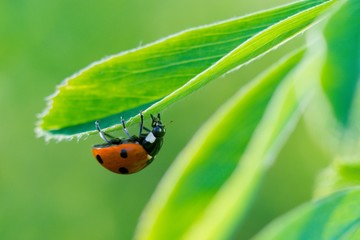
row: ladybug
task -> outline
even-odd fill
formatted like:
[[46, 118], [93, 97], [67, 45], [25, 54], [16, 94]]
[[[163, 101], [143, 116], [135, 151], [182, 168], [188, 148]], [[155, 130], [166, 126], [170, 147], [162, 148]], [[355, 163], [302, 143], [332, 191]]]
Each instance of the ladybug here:
[[[162, 124], [159, 113], [156, 118], [151, 114], [152, 122], [152, 131], [143, 125], [144, 118], [142, 113], [140, 111], [140, 128], [138, 136], [131, 136], [126, 128], [124, 119], [121, 117], [121, 122], [123, 126], [123, 130], [128, 138], [116, 138], [107, 133], [103, 132], [100, 128], [99, 121], [95, 121], [95, 126], [100, 136], [106, 143], [94, 145], [92, 148], [92, 153], [99, 163], [110, 171], [120, 174], [130, 174], [138, 172], [150, 164], [161, 148], [163, 142], [163, 138], [165, 134], [165, 126]], [[146, 132], [143, 133], [144, 129]]]

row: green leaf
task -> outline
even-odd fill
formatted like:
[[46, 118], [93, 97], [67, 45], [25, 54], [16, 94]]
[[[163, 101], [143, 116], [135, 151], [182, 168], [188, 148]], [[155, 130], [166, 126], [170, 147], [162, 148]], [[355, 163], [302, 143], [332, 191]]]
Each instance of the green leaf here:
[[346, 128], [350, 124], [350, 118], [353, 111], [353, 104], [355, 93], [357, 92], [360, 78], [360, 28], [358, 23], [360, 23], [360, 2], [356, 0], [347, 0], [341, 7], [329, 20], [324, 30], [324, 36], [327, 48], [326, 59], [322, 71], [321, 81], [324, 91], [336, 118], [338, 123]]
[[172, 167], [162, 181], [143, 215], [137, 231], [137, 239], [172, 239], [182, 237], [186, 239], [222, 239], [231, 232], [234, 223], [242, 219], [259, 182], [262, 176], [291, 130], [298, 117], [302, 105], [312, 91], [311, 81], [298, 81], [303, 79], [303, 71], [308, 66], [302, 67], [298, 75], [289, 74], [302, 58], [302, 51], [283, 61], [256, 81], [240, 91], [219, 110], [200, 130], [175, 161]]
[[360, 182], [359, 172], [360, 160], [359, 154], [360, 138], [360, 32], [359, 24], [360, 20], [360, 1], [349, 0], [339, 2], [323, 29], [318, 30], [322, 35], [321, 39], [314, 46], [323, 53], [313, 56], [317, 58], [317, 64], [312, 65], [307, 71], [318, 72], [317, 81], [320, 83], [315, 100], [307, 116], [307, 122], [318, 142], [325, 143], [325, 148], [333, 154], [333, 161], [328, 168], [323, 171], [318, 179], [315, 193], [316, 197], [323, 196], [350, 186], [358, 186]]
[[278, 240], [282, 239], [286, 240], [291, 239], [360, 239], [360, 188], [355, 187], [335, 193], [321, 200], [307, 204], [276, 220], [263, 230], [255, 239], [260, 240], [276, 239]]
[[[96, 63], [67, 79], [48, 100], [48, 107], [41, 116], [37, 129], [38, 135], [44, 135], [50, 138], [69, 138], [85, 134], [94, 129], [94, 121], [100, 119], [103, 127], [113, 126], [119, 122], [119, 115], [127, 119], [135, 115], [141, 110], [152, 113], [158, 112], [204, 85], [229, 71], [251, 61], [302, 32], [313, 24], [322, 13], [331, 6], [334, 1], [326, 1], [314, 0], [312, 1], [302, 1], [267, 11], [210, 25], [188, 30], [143, 47], [116, 55]], [[130, 118], [130, 123], [138, 122], [140, 117]], [[120, 128], [119, 124], [112, 129]]]
[[337, 155], [341, 154], [343, 158], [353, 158], [359, 155], [360, 129], [360, 86], [359, 82], [360, 78], [360, 29], [357, 23], [360, 22], [360, 1], [347, 0], [339, 2], [334, 9], [335, 11], [327, 22], [325, 26], [318, 35], [323, 35], [316, 44], [316, 49], [322, 49], [323, 52], [318, 64], [308, 70], [318, 72], [320, 85], [318, 96], [313, 108], [308, 117], [309, 122], [309, 126], [313, 126], [313, 132], [316, 132], [315, 136], [322, 137], [321, 142], [325, 139], [327, 146], [331, 144], [331, 148]]
[[337, 159], [327, 168], [321, 172], [320, 176], [318, 179], [315, 194], [316, 197], [322, 197], [327, 195], [333, 192], [346, 188], [354, 186], [360, 186], [360, 161], [343, 161], [343, 159]]

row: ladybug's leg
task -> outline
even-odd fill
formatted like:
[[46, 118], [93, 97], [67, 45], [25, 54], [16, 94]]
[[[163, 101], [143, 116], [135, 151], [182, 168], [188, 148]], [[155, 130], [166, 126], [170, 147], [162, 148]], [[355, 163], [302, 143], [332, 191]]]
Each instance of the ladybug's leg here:
[[156, 123], [161, 121], [160, 113], [158, 113], [157, 117], [154, 117], [151, 113], [150, 115], [152, 119], [152, 126], [154, 127]]
[[142, 113], [140, 110], [140, 127], [139, 136], [141, 136], [143, 129], [147, 131], [148, 132], [152, 131], [151, 130], [144, 126], [143, 121], [144, 123], [144, 118]]
[[143, 115], [141, 111], [140, 112], [140, 122], [139, 137], [140, 137], [142, 133], [143, 127]]
[[125, 122], [122, 116], [121, 118], [121, 122], [123, 126], [123, 130], [129, 139], [130, 137], [131, 139], [131, 137], [125, 125]]
[[106, 133], [101, 130], [99, 125], [99, 121], [95, 121], [95, 126], [97, 130], [98, 131], [100, 136], [104, 141], [108, 143], [112, 141], [110, 140], [109, 140], [105, 137], [108, 137], [112, 139], [114, 139], [114, 137], [109, 134]]
[[149, 132], [151, 131], [151, 130], [144, 126], [143, 125], [143, 129]]

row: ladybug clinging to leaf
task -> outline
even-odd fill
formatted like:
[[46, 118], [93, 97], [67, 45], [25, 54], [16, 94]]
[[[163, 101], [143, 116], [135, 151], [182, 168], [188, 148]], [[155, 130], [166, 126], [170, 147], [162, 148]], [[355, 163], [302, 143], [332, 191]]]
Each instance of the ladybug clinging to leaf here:
[[100, 136], [106, 143], [94, 145], [92, 148], [93, 155], [102, 166], [113, 172], [120, 174], [129, 174], [138, 172], [150, 164], [159, 151], [163, 143], [163, 138], [165, 134], [165, 127], [161, 121], [160, 114], [155, 117], [151, 115], [152, 120], [151, 129], [147, 128], [143, 125], [144, 118], [142, 113], [140, 111], [140, 128], [138, 136], [131, 136], [126, 128], [124, 119], [121, 118], [123, 129], [128, 138], [123, 139], [114, 137], [100, 129], [99, 121], [95, 121], [95, 126], [98, 131]]

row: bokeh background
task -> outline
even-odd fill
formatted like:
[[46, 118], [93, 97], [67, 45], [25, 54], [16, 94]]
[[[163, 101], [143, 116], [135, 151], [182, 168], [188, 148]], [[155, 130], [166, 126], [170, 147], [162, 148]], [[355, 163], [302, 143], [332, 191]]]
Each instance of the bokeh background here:
[[[181, 1], [171, 0], [104, 0], [100, 1], [70, 0], [56, 1], [34, 0], [1, 0], [0, 5], [0, 155], [0, 239], [131, 239], [142, 211], [168, 167], [201, 125], [219, 106], [247, 81], [257, 75], [260, 71], [303, 41], [303, 35], [288, 43], [259, 60], [217, 80], [161, 113], [168, 128], [164, 146], [154, 163], [138, 174], [127, 176], [116, 175], [102, 168], [92, 157], [90, 149], [92, 144], [102, 141], [97, 135], [84, 140], [64, 142], [47, 142], [36, 137], [34, 131], [37, 116], [45, 107], [45, 98], [55, 92], [55, 86], [67, 77], [103, 57], [140, 46], [185, 29], [218, 21], [291, 2], [287, 0], [264, 1], [260, 0], [245, 1], [229, 0], [185, 0]], [[326, 163], [327, 155], [312, 140], [301, 122], [280, 154], [279, 158], [264, 181], [254, 206], [249, 212], [249, 218], [245, 225], [236, 232], [243, 239], [250, 236], [274, 217], [311, 198], [311, 191], [315, 175]], [[129, 130], [137, 132], [136, 125]]]

